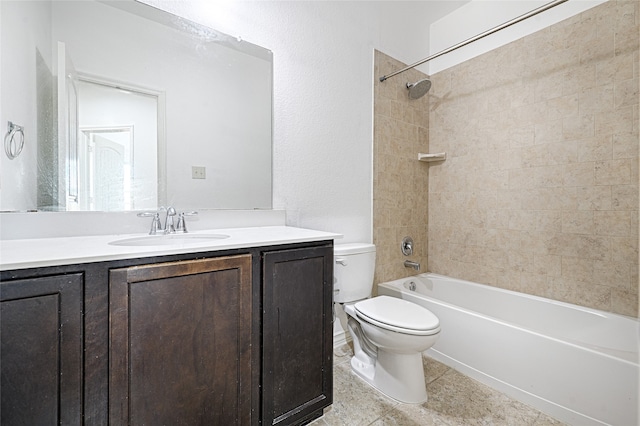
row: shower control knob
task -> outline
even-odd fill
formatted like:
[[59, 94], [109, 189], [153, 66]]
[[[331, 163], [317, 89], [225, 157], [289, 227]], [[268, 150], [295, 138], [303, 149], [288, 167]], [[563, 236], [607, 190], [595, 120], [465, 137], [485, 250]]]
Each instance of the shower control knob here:
[[412, 238], [407, 236], [408, 237], [404, 237], [401, 243], [401, 247], [402, 253], [406, 256], [411, 256], [413, 253], [413, 242]]

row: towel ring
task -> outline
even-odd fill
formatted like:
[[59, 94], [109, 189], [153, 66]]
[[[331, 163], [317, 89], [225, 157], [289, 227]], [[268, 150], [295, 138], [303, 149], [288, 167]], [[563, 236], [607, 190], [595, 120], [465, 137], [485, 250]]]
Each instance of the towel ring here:
[[15, 124], [10, 121], [8, 123], [8, 130], [5, 136], [4, 140], [4, 144], [5, 152], [9, 159], [13, 160], [21, 153], [24, 146], [24, 127]]

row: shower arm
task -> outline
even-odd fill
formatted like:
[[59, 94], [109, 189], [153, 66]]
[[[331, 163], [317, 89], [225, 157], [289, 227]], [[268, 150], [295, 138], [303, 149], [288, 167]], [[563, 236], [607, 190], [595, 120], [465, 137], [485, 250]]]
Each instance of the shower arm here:
[[425, 58], [411, 65], [379, 78], [379, 82], [383, 82], [389, 78], [425, 63], [431, 60], [451, 52], [469, 44], [492, 34], [536, 15], [568, 1], [569, 0], [556, 0], [542, 6], [495, 27], [441, 51]]

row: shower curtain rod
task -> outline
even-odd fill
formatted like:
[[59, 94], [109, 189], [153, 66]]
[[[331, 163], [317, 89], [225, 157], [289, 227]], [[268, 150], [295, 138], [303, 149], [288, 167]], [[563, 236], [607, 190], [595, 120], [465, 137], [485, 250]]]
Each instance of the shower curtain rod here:
[[380, 82], [383, 82], [389, 78], [427, 62], [438, 57], [451, 52], [494, 33], [520, 22], [568, 1], [569, 0], [556, 0], [542, 6], [495, 27], [441, 51], [404, 68], [379, 78]]

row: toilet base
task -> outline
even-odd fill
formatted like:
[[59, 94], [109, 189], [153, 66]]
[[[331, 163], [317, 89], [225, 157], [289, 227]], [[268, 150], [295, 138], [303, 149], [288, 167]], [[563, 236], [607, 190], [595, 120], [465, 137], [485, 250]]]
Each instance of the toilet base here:
[[369, 362], [361, 360], [354, 356], [351, 360], [352, 370], [363, 380], [387, 396], [401, 403], [420, 404], [427, 402], [427, 396], [424, 372], [421, 353], [401, 354], [387, 352], [378, 348], [377, 358]]

